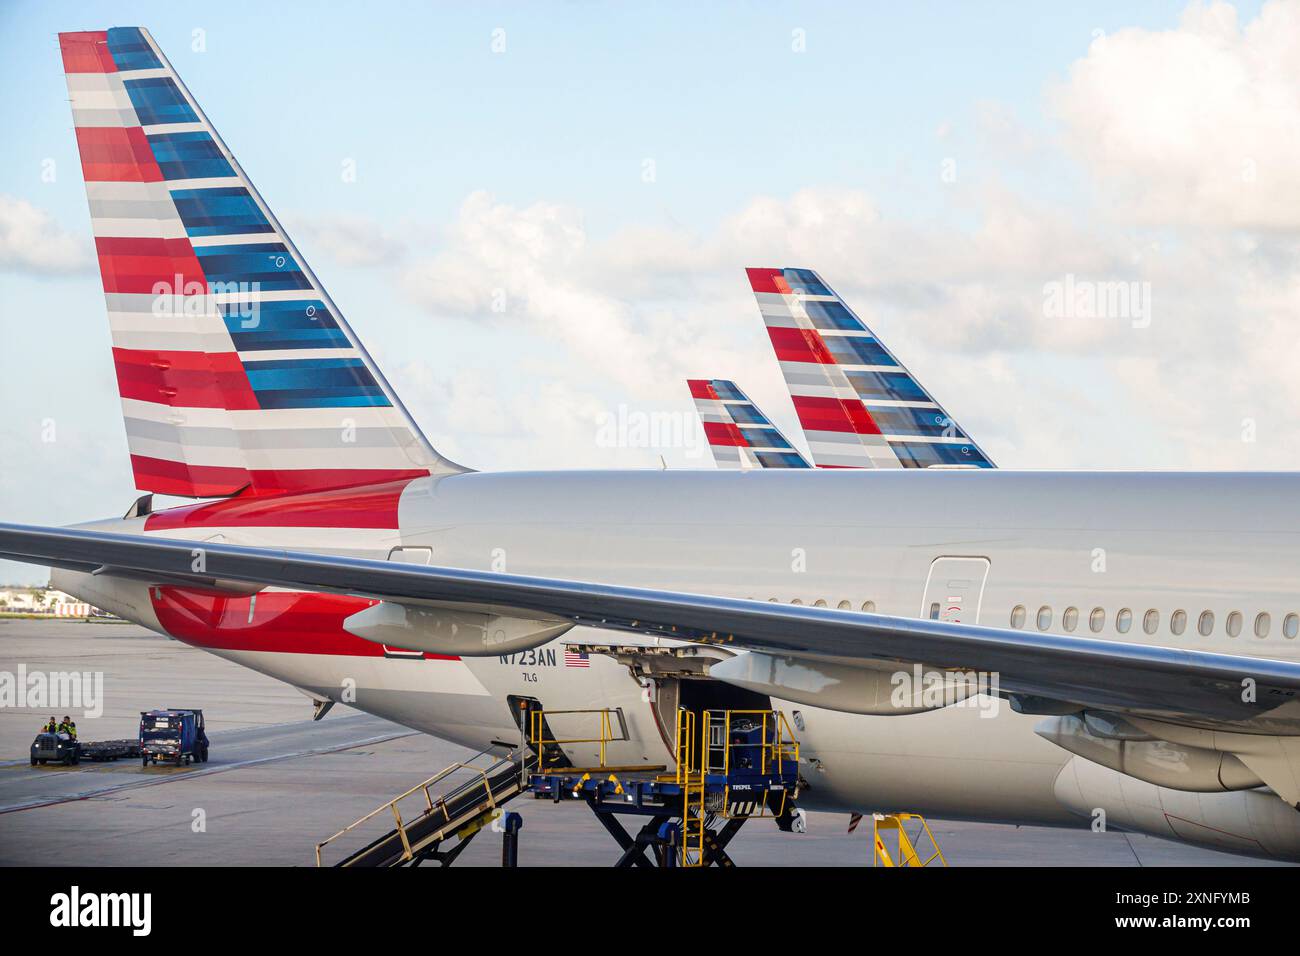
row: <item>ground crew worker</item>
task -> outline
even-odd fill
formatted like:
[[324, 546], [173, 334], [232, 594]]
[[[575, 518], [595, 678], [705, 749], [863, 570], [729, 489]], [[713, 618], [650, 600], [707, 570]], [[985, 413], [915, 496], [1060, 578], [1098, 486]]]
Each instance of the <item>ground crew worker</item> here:
[[67, 733], [71, 738], [75, 740], [77, 735], [76, 726], [69, 716], [65, 715], [58, 729], [62, 733]]
[[52, 733], [58, 732], [58, 725], [54, 717], [50, 716], [48, 723], [43, 727], [43, 732]]

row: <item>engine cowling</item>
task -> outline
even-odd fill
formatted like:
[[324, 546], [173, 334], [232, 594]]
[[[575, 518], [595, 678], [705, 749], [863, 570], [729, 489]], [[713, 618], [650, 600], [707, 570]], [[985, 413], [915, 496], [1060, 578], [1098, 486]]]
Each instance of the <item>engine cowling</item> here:
[[574, 626], [571, 622], [531, 620], [483, 612], [382, 601], [350, 616], [343, 623], [344, 629], [359, 637], [383, 645], [438, 654], [462, 656], [490, 656], [514, 653], [536, 647], [563, 634]]
[[1243, 790], [1227, 793], [1198, 793], [1159, 787], [1078, 756], [1070, 759], [1055, 779], [1054, 794], [1061, 804], [1095, 826], [1100, 818], [1108, 828], [1136, 831], [1229, 852], [1295, 862], [1300, 860], [1300, 814], [1272, 793], [1262, 790]]
[[959, 703], [982, 690], [977, 680], [966, 674], [924, 670], [918, 665], [886, 670], [811, 659], [754, 652], [742, 652], [726, 660], [710, 664], [708, 677], [768, 696], [842, 712], [880, 716], [900, 716], [920, 713]]
[[1085, 759], [1154, 785], [1183, 791], [1207, 793], [1252, 789], [1263, 785], [1263, 781], [1232, 754], [1174, 743], [1158, 738], [1126, 739], [1117, 735], [1103, 737], [1093, 734], [1084, 718], [1074, 715], [1049, 717], [1034, 726], [1038, 735]]

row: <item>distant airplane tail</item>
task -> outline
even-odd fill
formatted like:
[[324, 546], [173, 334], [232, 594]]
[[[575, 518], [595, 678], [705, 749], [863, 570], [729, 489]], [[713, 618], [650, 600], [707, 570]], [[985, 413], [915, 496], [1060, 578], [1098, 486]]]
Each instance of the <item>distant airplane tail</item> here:
[[812, 270], [784, 268], [751, 268], [746, 270], [816, 465], [823, 468], [971, 467], [994, 467], [986, 455], [828, 285]]
[[809, 463], [790, 443], [780, 431], [732, 381], [714, 379], [710, 380], [687, 380], [692, 395], [716, 464], [723, 469], [751, 468], [809, 468]]
[[464, 470], [443, 458], [429, 445], [284, 230], [146, 30], [128, 27], [59, 35], [113, 341], [113, 353], [136, 484], [141, 490], [197, 497], [323, 489]]

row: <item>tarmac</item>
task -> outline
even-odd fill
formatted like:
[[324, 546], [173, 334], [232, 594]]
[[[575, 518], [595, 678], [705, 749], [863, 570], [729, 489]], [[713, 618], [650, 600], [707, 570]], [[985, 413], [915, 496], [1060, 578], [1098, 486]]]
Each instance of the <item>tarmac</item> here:
[[[312, 721], [310, 701], [292, 687], [136, 626], [117, 622], [0, 619], [0, 670], [103, 672], [105, 699], [101, 717], [74, 715], [83, 741], [135, 737], [139, 711], [159, 707], [203, 708], [211, 741], [211, 761], [182, 768], [143, 768], [137, 760], [63, 767], [30, 767], [28, 749], [49, 710], [0, 705], [0, 865], [313, 866], [317, 843], [448, 765], [473, 758], [474, 751], [338, 705], [322, 721]], [[1083, 823], [1075, 830], [930, 820], [930, 825], [951, 866], [1242, 866], [1268, 863], [1120, 832], [1094, 833]], [[810, 812], [805, 834], [782, 833], [770, 820], [750, 820], [727, 849], [737, 865], [794, 866], [870, 866], [870, 818], [849, 834], [846, 814]], [[582, 803], [535, 800], [525, 796], [508, 805], [523, 816], [519, 861], [521, 866], [610, 865], [619, 855], [618, 847]], [[502, 838], [486, 829], [458, 856], [455, 866], [499, 866]], [[352, 833], [335, 858], [365, 842]]]

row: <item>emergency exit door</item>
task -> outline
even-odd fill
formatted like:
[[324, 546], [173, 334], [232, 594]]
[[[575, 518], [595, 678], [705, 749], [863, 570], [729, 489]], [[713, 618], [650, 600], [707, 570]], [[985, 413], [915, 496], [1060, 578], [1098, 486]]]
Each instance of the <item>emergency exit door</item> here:
[[986, 580], [991, 563], [986, 557], [944, 556], [935, 559], [931, 564], [925, 585], [921, 613], [922, 618], [957, 623], [977, 624]]

